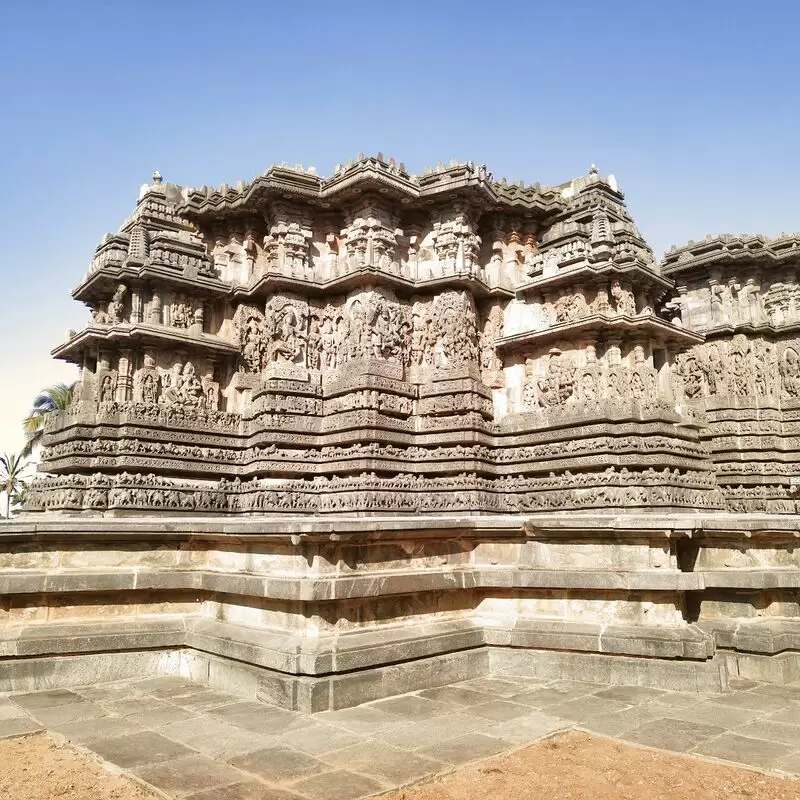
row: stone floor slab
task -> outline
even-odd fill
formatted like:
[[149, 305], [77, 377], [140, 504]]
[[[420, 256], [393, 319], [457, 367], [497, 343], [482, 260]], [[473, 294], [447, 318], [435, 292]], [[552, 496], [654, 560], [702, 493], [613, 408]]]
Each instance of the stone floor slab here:
[[168, 704], [162, 708], [146, 710], [125, 715], [124, 719], [128, 720], [131, 724], [138, 725], [144, 728], [155, 730], [174, 723], [199, 718], [197, 714], [193, 711]]
[[49, 725], [47, 729], [55, 731], [72, 742], [83, 744], [96, 739], [106, 739], [143, 732], [143, 727], [130, 723], [126, 718], [112, 717], [101, 717], [103, 718], [76, 721], [55, 725]]
[[677, 708], [693, 707], [699, 703], [716, 699], [723, 695], [717, 694], [709, 695], [700, 693], [690, 692], [665, 691], [655, 702], [668, 707]]
[[659, 719], [663, 719], [667, 713], [671, 713], [673, 710], [658, 703], [638, 704], [611, 714], [603, 714], [580, 721], [579, 727], [589, 732], [615, 737], [632, 730], [642, 725]]
[[191, 749], [151, 731], [142, 732], [105, 739], [99, 738], [87, 741], [86, 746], [106, 760], [120, 767], [128, 769], [144, 765], [196, 755]]
[[455, 713], [451, 715], [415, 722], [411, 722], [385, 730], [377, 731], [376, 737], [387, 744], [407, 750], [413, 751], [431, 744], [438, 743], [487, 726], [487, 721], [481, 718], [465, 714]]
[[362, 737], [343, 729], [330, 725], [312, 721], [310, 724], [299, 729], [291, 731], [279, 737], [275, 737], [277, 742], [283, 745], [288, 746], [310, 755], [319, 756], [332, 751], [340, 750], [365, 741]]
[[733, 706], [739, 708], [745, 708], [766, 713], [773, 711], [778, 711], [785, 708], [786, 702], [783, 698], [770, 696], [765, 694], [760, 694], [749, 691], [743, 692], [736, 691], [728, 694], [723, 694], [718, 696], [715, 701], [722, 705]]
[[108, 713], [120, 716], [124, 716], [168, 709], [175, 709], [174, 705], [147, 695], [142, 694], [137, 696], [120, 698], [110, 698], [103, 701], [95, 701], [102, 705]]
[[746, 737], [731, 733], [725, 733], [718, 737], [706, 741], [694, 748], [691, 752], [699, 754], [741, 763], [750, 766], [766, 769], [773, 768], [783, 759], [790, 755], [792, 751], [790, 747], [772, 742]]
[[712, 701], [698, 703], [694, 706], [670, 710], [664, 715], [670, 718], [705, 724], [709, 724], [728, 729], [733, 729], [761, 718], [765, 712], [761, 710], [726, 705]]
[[621, 736], [624, 740], [657, 748], [679, 752], [687, 752], [709, 739], [725, 732], [721, 727], [671, 719], [661, 719], [643, 725]]
[[322, 757], [333, 769], [346, 764], [348, 770], [369, 776], [379, 781], [394, 785], [401, 785], [428, 775], [435, 774], [446, 767], [442, 762], [428, 758], [379, 742], [371, 741], [328, 754]]
[[515, 703], [527, 705], [536, 708], [542, 708], [552, 705], [556, 705], [586, 696], [590, 693], [580, 688], [567, 689], [562, 687], [557, 689], [551, 686], [545, 686], [545, 687], [511, 696], [509, 700]]
[[300, 796], [289, 791], [272, 787], [257, 781], [247, 781], [189, 794], [185, 800], [304, 800]]
[[595, 692], [593, 696], [605, 699], [619, 701], [632, 705], [649, 702], [669, 694], [666, 691], [648, 687], [623, 685], [611, 687]]
[[438, 702], [416, 695], [404, 695], [372, 703], [368, 706], [383, 712], [405, 718], [419, 720], [452, 713], [452, 707], [447, 704]]
[[498, 677], [487, 677], [485, 678], [478, 678], [458, 685], [477, 691], [482, 692], [496, 698], [507, 698], [519, 693], [522, 690], [537, 688], [535, 681], [527, 681], [523, 679], [509, 679]]
[[10, 696], [10, 700], [25, 710], [29, 711], [54, 707], [74, 703], [85, 702], [83, 698], [78, 694], [72, 691], [64, 689], [56, 689], [30, 693], [18, 694]]
[[43, 730], [43, 726], [26, 716], [0, 720], [0, 739], [16, 738]]
[[19, 718], [27, 718], [29, 715], [25, 710], [7, 700], [0, 701], [0, 720]]
[[100, 705], [87, 701], [72, 703], [59, 706], [31, 710], [30, 714], [46, 727], [84, 720], [94, 719], [106, 716], [106, 710]]
[[159, 729], [159, 733], [164, 736], [194, 749], [208, 757], [226, 761], [234, 757], [278, 744], [278, 737], [255, 734], [252, 731], [235, 726], [210, 717], [199, 717], [181, 722], [177, 722]]
[[800, 725], [800, 708], [792, 704], [788, 707], [780, 711], [772, 712], [760, 718], [764, 721], [771, 722], [777, 722], [795, 725]]
[[481, 728], [481, 733], [517, 744], [525, 744], [534, 742], [557, 731], [572, 727], [572, 722], [550, 716], [544, 713], [535, 712], [526, 716], [497, 723], [486, 728]]
[[430, 689], [419, 692], [418, 696], [433, 700], [437, 702], [455, 706], [469, 706], [481, 704], [491, 700], [493, 695], [464, 687], [448, 686], [443, 686]]
[[206, 790], [240, 781], [243, 776], [236, 770], [224, 764], [200, 755], [194, 755], [184, 758], [173, 759], [156, 764], [143, 765], [134, 769], [133, 773], [141, 779], [174, 797], [181, 797], [200, 790]]
[[751, 693], [761, 695], [766, 695], [778, 698], [789, 704], [800, 704], [800, 685], [761, 684], [752, 688]]
[[138, 697], [143, 697], [145, 693], [132, 681], [125, 681], [93, 686], [84, 686], [76, 688], [74, 691], [79, 694], [85, 699], [90, 701], [103, 703], [111, 701], [116, 701]]
[[344, 728], [349, 731], [360, 735], [371, 735], [390, 727], [402, 724], [402, 719], [395, 715], [390, 714], [371, 706], [355, 706], [355, 707], [334, 711], [325, 712], [315, 715], [315, 718], [322, 722]]
[[630, 707], [627, 703], [598, 697], [594, 695], [587, 695], [558, 704], [548, 704], [546, 708], [548, 714], [576, 721], [580, 721], [603, 715], [609, 715], [626, 709]]
[[245, 772], [253, 774], [270, 783], [279, 783], [304, 777], [324, 771], [330, 767], [316, 758], [288, 747], [276, 746], [255, 751], [229, 760], [229, 764]]
[[308, 725], [310, 721], [308, 716], [295, 712], [260, 703], [241, 702], [222, 706], [207, 711], [209, 715], [233, 725], [249, 730], [256, 734], [269, 735], [276, 735]]
[[743, 736], [775, 742], [796, 748], [800, 748], [800, 725], [795, 725], [771, 721], [767, 721], [762, 719], [738, 728], [735, 732]]
[[197, 711], [201, 711], [210, 710], [221, 706], [228, 705], [238, 702], [240, 698], [230, 694], [212, 690], [205, 693], [197, 693], [182, 697], [177, 698], [171, 701], [180, 707]]
[[494, 700], [477, 705], [464, 708], [464, 713], [477, 716], [483, 719], [498, 722], [510, 720], [529, 715], [531, 712], [531, 707], [502, 700]]
[[732, 690], [748, 690], [758, 686], [757, 682], [749, 679], [741, 678], [729, 678], [729, 688]]
[[137, 679], [132, 682], [132, 684], [143, 691], [150, 691], [165, 688], [194, 685], [201, 685], [187, 679], [176, 676], [164, 675]]
[[454, 765], [461, 764], [495, 755], [513, 747], [512, 742], [478, 733], [470, 733], [430, 746], [422, 747], [417, 753], [424, 757]]
[[357, 800], [357, 798], [366, 797], [387, 788], [387, 787], [365, 776], [343, 770], [337, 770], [301, 780], [292, 785], [291, 789], [313, 800]]
[[800, 777], [800, 751], [793, 747], [791, 754], [786, 758], [782, 760], [777, 764], [776, 768], [781, 771]]

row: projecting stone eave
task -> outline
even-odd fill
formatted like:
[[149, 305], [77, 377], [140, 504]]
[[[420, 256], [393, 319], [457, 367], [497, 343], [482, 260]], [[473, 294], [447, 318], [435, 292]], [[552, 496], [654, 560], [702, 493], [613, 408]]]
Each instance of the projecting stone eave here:
[[557, 324], [543, 330], [525, 331], [498, 338], [495, 343], [498, 349], [528, 344], [540, 345], [551, 341], [573, 339], [578, 339], [590, 333], [597, 336], [611, 332], [629, 335], [639, 334], [661, 344], [673, 344], [679, 347], [686, 347], [704, 342], [704, 336], [677, 326], [651, 314], [632, 317], [627, 315], [612, 317], [602, 314], [592, 314], [577, 320]]
[[72, 291], [72, 298], [85, 304], [97, 299], [107, 297], [120, 282], [144, 283], [154, 281], [181, 287], [186, 291], [206, 293], [210, 296], [218, 296], [228, 294], [231, 288], [228, 284], [214, 277], [196, 274], [187, 274], [184, 270], [168, 265], [157, 264], [150, 262], [139, 264], [129, 262], [117, 268], [107, 266], [99, 269], [88, 276]]
[[700, 267], [719, 266], [745, 261], [766, 266], [774, 265], [779, 266], [795, 260], [800, 264], [800, 234], [794, 233], [771, 238], [760, 235], [747, 235], [735, 236], [726, 234], [710, 236], [700, 242], [692, 242], [680, 247], [674, 247], [665, 254], [661, 262], [661, 269], [664, 274], [673, 275], [692, 271]]
[[484, 210], [505, 210], [544, 220], [564, 210], [566, 202], [558, 191], [535, 186], [492, 182], [487, 175], [466, 164], [429, 173], [417, 179], [373, 159], [367, 159], [327, 179], [283, 167], [273, 167], [260, 177], [238, 189], [203, 190], [189, 189], [184, 192], [184, 201], [175, 209], [183, 218], [201, 223], [209, 219], [224, 216], [246, 216], [260, 215], [264, 206], [275, 201], [296, 201], [330, 209], [364, 193], [375, 192], [388, 200], [407, 206], [420, 202], [427, 205], [461, 199]]
[[51, 351], [53, 358], [80, 364], [85, 352], [95, 352], [98, 347], [111, 345], [118, 346], [150, 345], [162, 348], [166, 346], [184, 349], [188, 351], [204, 351], [221, 355], [233, 355], [238, 356], [239, 350], [236, 345], [216, 335], [174, 328], [165, 329], [163, 326], [146, 323], [122, 323], [113, 325], [91, 325], [74, 335], [66, 342]]
[[289, 276], [277, 270], [268, 272], [249, 285], [234, 285], [230, 291], [232, 300], [263, 299], [281, 290], [308, 293], [315, 296], [323, 296], [335, 292], [347, 292], [365, 284], [389, 287], [400, 296], [408, 296], [422, 292], [428, 292], [450, 287], [466, 289], [479, 298], [494, 296], [512, 298], [516, 289], [511, 285], [488, 284], [477, 278], [465, 275], [451, 275], [434, 278], [416, 280], [370, 266], [362, 266], [345, 274], [324, 281], [296, 276]]
[[620, 265], [611, 260], [597, 263], [581, 263], [570, 267], [560, 268], [556, 274], [545, 276], [540, 274], [531, 276], [517, 286], [517, 291], [526, 292], [553, 288], [574, 283], [578, 281], [591, 281], [595, 279], [607, 279], [618, 276], [635, 282], [637, 286], [658, 289], [665, 293], [674, 288], [673, 281], [657, 273], [653, 268], [637, 263]]

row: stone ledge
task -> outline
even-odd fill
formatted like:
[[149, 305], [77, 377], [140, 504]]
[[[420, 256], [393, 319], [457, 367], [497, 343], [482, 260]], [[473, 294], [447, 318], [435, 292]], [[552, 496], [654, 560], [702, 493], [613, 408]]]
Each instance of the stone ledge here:
[[[377, 570], [355, 575], [342, 575], [318, 573], [277, 576], [273, 574], [245, 574], [212, 570], [176, 568], [151, 569], [129, 568], [103, 570], [90, 567], [48, 571], [0, 569], [0, 594], [76, 593], [157, 590], [188, 590], [304, 602], [334, 601], [385, 595], [492, 588], [537, 589], [577, 589], [615, 591], [657, 591], [676, 592], [700, 590], [705, 587], [704, 573], [685, 573], [673, 569], [607, 570], [539, 569], [516, 565], [488, 568], [480, 564], [468, 564], [464, 566], [402, 570]], [[750, 577], [750, 570], [732, 572], [738, 579], [711, 585], [763, 588], [764, 580], [761, 570]], [[788, 586], [800, 585], [798, 576], [787, 572]]]
[[385, 665], [485, 647], [508, 645], [536, 650], [578, 651], [668, 659], [710, 659], [715, 651], [712, 636], [693, 625], [675, 626], [607, 625], [556, 620], [521, 620], [508, 627], [490, 623], [482, 626], [470, 618], [408, 626], [383, 626], [370, 630], [360, 630], [308, 639], [298, 632], [256, 628], [189, 615], [146, 619], [122, 618], [112, 621], [18, 623], [0, 632], [0, 657], [45, 656], [66, 653], [83, 653], [187, 647], [216, 656], [291, 675], [320, 676], [326, 674], [344, 674]]
[[711, 634], [719, 647], [745, 652], [764, 654], [777, 654], [787, 650], [800, 651], [800, 619], [768, 619], [762, 618], [757, 620], [702, 620], [697, 623], [698, 627]]
[[505, 515], [407, 516], [333, 516], [322, 518], [289, 515], [279, 518], [260, 516], [240, 518], [188, 515], [184, 517], [142, 516], [131, 517], [65, 516], [42, 516], [32, 520], [14, 520], [0, 524], [0, 542], [22, 540], [43, 542], [49, 539], [80, 540], [81, 536], [100, 541], [145, 541], [149, 538], [161, 540], [200, 541], [218, 538], [229, 543], [238, 537], [247, 542], [285, 540], [295, 544], [307, 537], [319, 536], [322, 540], [355, 538], [359, 541], [377, 541], [399, 539], [424, 539], [432, 537], [521, 536], [581, 535], [599, 539], [615, 536], [651, 534], [658, 537], [691, 536], [731, 536], [738, 539], [759, 535], [789, 535], [800, 538], [800, 516], [763, 513], [697, 513], [671, 512], [666, 520], [662, 514], [630, 513], [568, 512], [540, 514]]

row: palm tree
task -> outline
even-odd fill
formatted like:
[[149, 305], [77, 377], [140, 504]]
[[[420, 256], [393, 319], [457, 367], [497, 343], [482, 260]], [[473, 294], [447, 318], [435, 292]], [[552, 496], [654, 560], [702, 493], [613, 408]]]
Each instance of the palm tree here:
[[60, 383], [45, 389], [35, 397], [31, 412], [23, 421], [23, 428], [27, 441], [21, 455], [25, 457], [30, 456], [34, 449], [40, 444], [44, 434], [45, 420], [47, 414], [53, 411], [66, 409], [70, 403], [75, 385], [75, 381], [71, 384]]
[[0, 454], [0, 492], [6, 493], [6, 518], [10, 518], [10, 511], [12, 498], [22, 498], [25, 487], [23, 475], [28, 466], [24, 461], [24, 454], [5, 454]]

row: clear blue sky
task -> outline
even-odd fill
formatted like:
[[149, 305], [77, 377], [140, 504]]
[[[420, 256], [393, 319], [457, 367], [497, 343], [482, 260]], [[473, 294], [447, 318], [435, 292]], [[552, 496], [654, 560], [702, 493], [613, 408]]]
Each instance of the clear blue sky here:
[[584, 173], [593, 161], [603, 174], [614, 173], [627, 196], [629, 208], [656, 251], [711, 233], [798, 230], [797, 167], [800, 3], [699, 0], [459, 2], [247, 2], [7, 0], [0, 24], [0, 74], [3, 116], [0, 131], [0, 334], [0, 451], [20, 448], [19, 422], [37, 389], [72, 373], [49, 359], [48, 351], [62, 340], [66, 329], [85, 326], [89, 314], [69, 297], [104, 232], [115, 230], [134, 205], [139, 187], [157, 167], [168, 181], [197, 186], [252, 178], [274, 162], [305, 163], [328, 175], [336, 162], [379, 150], [406, 163], [411, 171], [452, 158], [486, 163], [496, 176], [555, 184]]

